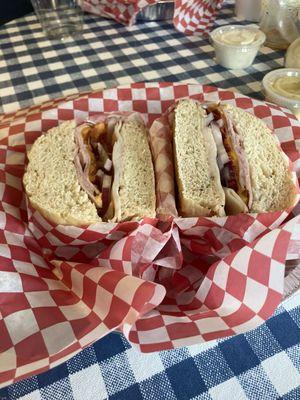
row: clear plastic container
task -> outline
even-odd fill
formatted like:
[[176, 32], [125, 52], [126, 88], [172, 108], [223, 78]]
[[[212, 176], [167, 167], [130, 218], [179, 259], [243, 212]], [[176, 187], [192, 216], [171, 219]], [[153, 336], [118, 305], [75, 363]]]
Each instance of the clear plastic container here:
[[238, 18], [240, 18], [244, 19], [248, 21], [259, 22], [261, 17], [262, 5], [262, 0], [236, 0], [235, 3], [235, 14], [236, 14]]
[[[283, 68], [274, 70], [265, 75], [262, 82], [263, 89], [266, 100], [276, 104], [283, 107], [287, 108], [292, 111], [299, 120], [300, 120], [300, 86], [297, 85], [295, 90], [296, 94], [295, 97], [299, 97], [294, 99], [288, 96], [283, 93], [279, 93], [275, 88], [274, 83], [278, 82], [278, 78], [293, 77], [299, 78], [299, 84], [300, 82], [300, 69], [290, 68]], [[297, 91], [299, 86], [299, 92]]]
[[265, 34], [259, 30], [256, 25], [228, 25], [217, 28], [210, 33], [211, 42], [215, 50], [216, 62], [228, 69], [244, 69], [250, 66], [253, 62], [261, 46], [265, 40]]
[[81, 7], [81, 0], [61, 0], [57, 1], [49, 0], [31, 0], [33, 7], [45, 34], [50, 39], [63, 39], [66, 37], [78, 34], [82, 31], [83, 23], [83, 15]]
[[260, 28], [266, 35], [266, 41], [265, 45], [273, 49], [287, 49], [290, 44], [300, 36], [300, 25], [299, 20], [300, 4], [300, 0], [264, 0], [262, 7], [262, 17], [260, 23]]

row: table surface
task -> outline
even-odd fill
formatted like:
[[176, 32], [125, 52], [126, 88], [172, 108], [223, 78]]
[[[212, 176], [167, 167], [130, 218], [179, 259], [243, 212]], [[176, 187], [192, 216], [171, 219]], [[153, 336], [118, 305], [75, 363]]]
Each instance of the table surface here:
[[[214, 60], [214, 51], [207, 38], [192, 36], [186, 36], [175, 30], [172, 24], [152, 22], [126, 27], [109, 20], [86, 14], [83, 32], [76, 40], [68, 39], [64, 41], [50, 41], [46, 39], [34, 15], [30, 15], [7, 24], [0, 28], [0, 85], [1, 101], [0, 112], [6, 113], [51, 99], [69, 95], [77, 92], [88, 91], [140, 81], [178, 81], [194, 83], [213, 84], [221, 88], [234, 90], [253, 97], [262, 97], [260, 92], [262, 78], [268, 71], [283, 66], [283, 52], [276, 52], [264, 46], [252, 66], [246, 70], [230, 71], [216, 64]], [[233, 7], [226, 4], [219, 14], [217, 21], [218, 26], [233, 21]]]
[[[112, 333], [61, 365], [48, 372], [32, 377], [0, 390], [0, 399], [80, 399], [148, 399], [226, 399], [300, 399], [300, 296], [299, 292], [279, 306], [274, 316], [256, 330], [230, 338], [184, 348], [152, 354], [142, 354], [130, 346], [122, 335]], [[246, 70], [229, 71], [215, 63], [213, 50], [207, 38], [199, 37], [187, 37], [176, 31], [171, 24], [151, 22], [136, 25], [130, 28], [102, 18], [86, 15], [83, 34], [75, 40], [69, 38], [63, 42], [50, 42], [44, 36], [34, 14], [14, 21], [0, 28], [0, 113], [13, 113], [19, 109], [53, 99], [92, 90], [139, 81], [181, 81], [193, 83], [213, 84], [221, 88], [231, 89], [256, 98], [261, 98], [261, 80], [268, 71], [283, 66], [283, 53], [263, 47], [252, 66]], [[217, 26], [233, 22], [233, 6], [227, 4], [221, 11], [216, 22]]]

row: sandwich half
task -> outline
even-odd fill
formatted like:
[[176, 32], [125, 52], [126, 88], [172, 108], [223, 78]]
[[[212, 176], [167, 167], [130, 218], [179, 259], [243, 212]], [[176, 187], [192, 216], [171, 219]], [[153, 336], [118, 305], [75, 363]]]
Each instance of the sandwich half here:
[[178, 192], [180, 214], [187, 217], [216, 215], [221, 216], [225, 215], [224, 209], [225, 203], [225, 195], [221, 184], [220, 175], [217, 162], [217, 147], [213, 137], [211, 128], [207, 125], [207, 115], [206, 111], [199, 103], [189, 100], [183, 100], [177, 103], [175, 110], [174, 134], [173, 138], [175, 170]]
[[277, 140], [265, 123], [254, 116], [238, 108], [228, 105], [212, 104], [203, 108], [201, 104], [192, 100], [181, 100], [175, 108], [174, 141], [174, 159], [178, 192], [178, 198], [181, 215], [186, 216], [224, 216], [224, 208], [227, 215], [248, 212], [257, 213], [277, 211], [286, 209], [294, 205], [296, 198], [296, 190], [290, 172], [287, 158], [280, 148]]
[[104, 120], [99, 123], [87, 123], [77, 127], [75, 121], [67, 121], [51, 129], [36, 140], [28, 154], [28, 164], [23, 179], [24, 187], [29, 200], [30, 204], [49, 220], [56, 224], [81, 226], [104, 221], [120, 222], [125, 220], [140, 219], [144, 217], [155, 217], [155, 189], [154, 174], [147, 130], [142, 120], [136, 117], [119, 118], [118, 123], [111, 129], [108, 121]]
[[[242, 201], [240, 206], [252, 213], [258, 213], [278, 211], [286, 209], [294, 205], [296, 200], [296, 189], [291, 176], [288, 159], [281, 149], [277, 138], [263, 121], [239, 108], [226, 104], [213, 106], [209, 108], [218, 123], [212, 122], [214, 135], [219, 128], [223, 141], [223, 149], [218, 148], [218, 159], [223, 186], [235, 192]], [[227, 161], [221, 160], [219, 154], [224, 152], [224, 147], [228, 157]]]
[[151, 152], [149, 146], [146, 129], [144, 124], [134, 119], [128, 119], [127, 121], [118, 123], [115, 130], [115, 143], [113, 148], [112, 159], [114, 167], [114, 180], [112, 188], [112, 197], [114, 205], [114, 220], [119, 221], [138, 219], [145, 217], [155, 217], [156, 200], [154, 171]]

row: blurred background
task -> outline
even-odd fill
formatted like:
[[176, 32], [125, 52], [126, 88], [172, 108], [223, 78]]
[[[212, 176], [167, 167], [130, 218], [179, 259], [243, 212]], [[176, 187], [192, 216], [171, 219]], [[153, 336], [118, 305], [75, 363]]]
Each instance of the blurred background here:
[[33, 9], [30, 0], [16, 0], [10, 1], [4, 0], [0, 0], [0, 25], [1, 25], [9, 21], [22, 16], [29, 13], [33, 11]]

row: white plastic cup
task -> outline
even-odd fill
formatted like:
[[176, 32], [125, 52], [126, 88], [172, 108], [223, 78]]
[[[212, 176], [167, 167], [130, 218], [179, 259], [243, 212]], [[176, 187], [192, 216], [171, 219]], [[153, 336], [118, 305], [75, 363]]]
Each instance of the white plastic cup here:
[[[300, 37], [294, 41], [289, 47], [286, 53], [285, 58], [285, 67], [288, 68], [299, 68], [300, 70]], [[299, 13], [299, 18], [300, 16], [300, 11]], [[300, 26], [300, 21], [299, 24]]]
[[[259, 30], [257, 26], [253, 25], [243, 26], [245, 25], [228, 25], [217, 28], [210, 33], [211, 42], [215, 50], [216, 62], [224, 67], [228, 69], [243, 69], [247, 68], [251, 66], [261, 46], [264, 42], [266, 38], [265, 34]], [[255, 41], [247, 45], [243, 44], [229, 44], [225, 43], [220, 40], [220, 35], [225, 32], [235, 30], [240, 31], [245, 29], [253, 31], [258, 35]]]
[[79, 33], [82, 31], [83, 23], [83, 13], [81, 7], [82, 0], [31, 0], [33, 7], [45, 34], [50, 39], [62, 39], [65, 37], [74, 35]]
[[300, 121], [300, 99], [293, 99], [284, 96], [276, 92], [273, 88], [273, 84], [278, 78], [286, 76], [296, 76], [300, 77], [300, 69], [294, 68], [283, 68], [274, 70], [266, 74], [263, 79], [262, 84], [264, 94], [267, 101], [271, 102], [283, 107], [288, 108]]

